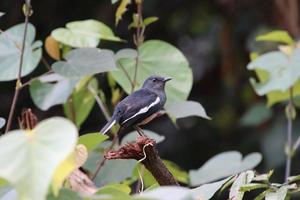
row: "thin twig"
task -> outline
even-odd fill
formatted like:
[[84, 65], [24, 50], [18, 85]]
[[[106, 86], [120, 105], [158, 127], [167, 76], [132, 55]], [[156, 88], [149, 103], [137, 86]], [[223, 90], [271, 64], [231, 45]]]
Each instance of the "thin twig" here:
[[287, 115], [288, 124], [287, 125], [287, 137], [286, 146], [287, 150], [286, 155], [286, 159], [285, 176], [285, 181], [286, 183], [289, 176], [290, 176], [292, 159], [292, 137], [293, 121], [291, 108], [292, 109], [294, 105], [293, 104], [293, 88], [290, 88], [289, 91], [289, 100], [288, 107], [289, 107]]
[[40, 78], [45, 75], [47, 75], [53, 72], [51, 69], [50, 71], [48, 71], [38, 76], [33, 78], [26, 82], [22, 83], [22, 85], [20, 86], [20, 90], [21, 89], [29, 85], [34, 81]]
[[125, 74], [125, 75], [129, 81], [131, 85], [131, 89], [133, 90], [134, 88], [134, 83], [131, 79], [129, 74], [121, 62], [119, 62], [120, 66], [120, 67], [123, 71]]
[[[103, 167], [107, 159], [103, 156], [103, 157], [101, 161], [102, 162], [99, 162], [95, 172], [92, 177], [91, 179], [94, 180], [97, 176], [97, 175], [102, 167]], [[111, 151], [116, 143], [118, 138], [118, 132], [119, 134], [121, 127], [116, 135], [115, 133], [111, 144], [106, 151], [107, 152]], [[105, 155], [105, 154], [106, 153], [102, 154]]]
[[5, 130], [5, 134], [6, 133], [10, 130], [12, 122], [13, 117], [15, 110], [18, 98], [21, 88], [22, 83], [21, 82], [21, 77], [22, 71], [23, 61], [25, 46], [26, 39], [28, 26], [29, 22], [29, 19], [31, 11], [31, 7], [30, 0], [26, 0], [25, 3], [25, 13], [24, 11], [25, 19], [25, 24], [22, 42], [20, 58], [18, 74], [18, 78], [17, 78], [15, 91], [12, 103], [10, 110], [6, 128]]
[[110, 119], [110, 114], [108, 110], [102, 101], [97, 94], [97, 92], [89, 85], [88, 84], [88, 89], [94, 97], [97, 103], [105, 117], [108, 122]]
[[142, 23], [143, 17], [142, 19], [142, 14], [143, 0], [136, 0], [137, 10], [137, 16], [138, 20], [137, 24], [136, 33], [134, 36], [135, 46], [136, 44], [137, 56], [135, 62], [134, 76], [133, 81], [133, 85], [131, 91], [132, 93], [134, 90], [136, 85], [137, 79], [138, 70], [139, 62], [139, 48], [142, 43], [143, 43], [144, 37], [143, 32], [144, 34], [144, 30], [142, 30], [141, 21]]

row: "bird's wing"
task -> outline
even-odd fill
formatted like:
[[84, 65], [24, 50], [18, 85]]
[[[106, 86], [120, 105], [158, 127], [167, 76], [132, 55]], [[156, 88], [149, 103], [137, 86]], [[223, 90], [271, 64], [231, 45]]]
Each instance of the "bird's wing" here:
[[148, 112], [150, 108], [151, 108], [159, 104], [161, 100], [160, 99], [157, 94], [146, 89], [141, 89], [137, 91], [128, 96], [120, 102], [119, 107], [118, 109], [122, 110], [122, 118], [120, 119], [120, 123], [122, 124], [132, 119]]

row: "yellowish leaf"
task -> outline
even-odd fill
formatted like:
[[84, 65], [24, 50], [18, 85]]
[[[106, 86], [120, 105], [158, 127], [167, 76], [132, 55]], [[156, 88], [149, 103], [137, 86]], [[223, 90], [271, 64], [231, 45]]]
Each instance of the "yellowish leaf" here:
[[45, 41], [45, 48], [50, 57], [51, 57], [56, 60], [60, 60], [61, 56], [60, 55], [59, 43], [51, 36], [48, 36]]
[[52, 182], [52, 189], [55, 196], [57, 196], [61, 187], [62, 187], [64, 181], [71, 172], [75, 169], [76, 169], [76, 153], [72, 153], [68, 158], [61, 163], [55, 171]]
[[127, 5], [131, 3], [131, 0], [122, 0], [120, 4], [117, 9], [117, 10], [115, 14], [115, 24], [117, 25], [120, 20], [121, 20], [122, 16], [127, 10]]

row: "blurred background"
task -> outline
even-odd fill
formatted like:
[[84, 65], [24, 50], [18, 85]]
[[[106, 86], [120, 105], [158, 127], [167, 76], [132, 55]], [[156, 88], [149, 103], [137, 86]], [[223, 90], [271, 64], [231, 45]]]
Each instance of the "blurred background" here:
[[[267, 108], [265, 99], [256, 95], [249, 82], [249, 78], [255, 75], [246, 69], [250, 52], [254, 51], [262, 53], [277, 48], [272, 43], [255, 42], [255, 35], [277, 29], [286, 29], [293, 37], [298, 38], [299, 34], [298, 17], [291, 15], [290, 9], [299, 10], [297, 0], [198, 0], [194, 1], [180, 0], [161, 1], [157, 0], [145, 0], [143, 12], [145, 17], [152, 16], [159, 16], [159, 21], [149, 26], [145, 34], [147, 39], [158, 39], [166, 41], [176, 46], [183, 51], [188, 60], [193, 71], [194, 85], [189, 99], [200, 102], [205, 108], [212, 121], [194, 117], [179, 120], [177, 128], [166, 115], [145, 127], [166, 136], [166, 140], [158, 146], [162, 158], [173, 161], [186, 170], [199, 168], [204, 162], [217, 153], [230, 150], [238, 150], [244, 155], [255, 151], [263, 153], [263, 161], [257, 169], [260, 173], [274, 168], [273, 182], [282, 182], [284, 171], [284, 142], [286, 135], [286, 119], [284, 113], [284, 104], [277, 104], [271, 108]], [[115, 33], [122, 38], [128, 40], [129, 44], [121, 44], [106, 42], [102, 43], [100, 47], [116, 50], [128, 46], [134, 47], [132, 40], [132, 33], [126, 28], [131, 20], [132, 6], [126, 14], [117, 28], [114, 24], [114, 13], [117, 5], [112, 5], [110, 0], [54, 0], [42, 1], [32, 0], [32, 5], [34, 12], [30, 20], [37, 28], [37, 39], [44, 41], [54, 28], [65, 26], [66, 22], [88, 19], [97, 19], [112, 27]], [[4, 30], [16, 24], [23, 22], [23, 14], [21, 10], [23, 1], [9, 0], [0, 0], [0, 11], [7, 13], [0, 19], [0, 28]], [[27, 88], [21, 94], [16, 113], [19, 116], [23, 108], [32, 108], [40, 119], [63, 114], [62, 106], [55, 106], [45, 113], [34, 106]], [[11, 82], [0, 82], [0, 116], [7, 118], [13, 95], [15, 81]], [[82, 125], [81, 133], [100, 130], [105, 122], [105, 117], [95, 105], [89, 119]], [[299, 173], [300, 166], [299, 155], [293, 159], [292, 174]], [[36, 71], [24, 79], [28, 79], [45, 71], [45, 67], [39, 66]], [[299, 119], [295, 119], [294, 137], [299, 134], [300, 127]], [[100, 84], [107, 85], [105, 75], [99, 75]], [[14, 116], [13, 128], [18, 128], [17, 116]], [[44, 53], [48, 62], [52, 64], [53, 60]]]

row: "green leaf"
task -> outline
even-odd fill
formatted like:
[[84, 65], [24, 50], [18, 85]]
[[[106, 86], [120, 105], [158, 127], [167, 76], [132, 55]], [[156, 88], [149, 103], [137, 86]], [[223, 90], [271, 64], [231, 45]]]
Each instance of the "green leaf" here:
[[[159, 75], [167, 77], [172, 77], [173, 79], [166, 84], [167, 104], [178, 101], [186, 100], [191, 90], [192, 84], [192, 72], [190, 68], [187, 60], [180, 50], [168, 43], [158, 40], [149, 40], [140, 46], [139, 50], [139, 63], [137, 75], [137, 85], [136, 89], [141, 87], [145, 79], [152, 75]], [[122, 69], [120, 67], [120, 62], [122, 64], [132, 79], [134, 75], [135, 67], [136, 60], [132, 58], [125, 59], [119, 60], [117, 70], [110, 72], [114, 78], [129, 95], [131, 91], [131, 85]]]
[[120, 20], [121, 20], [122, 16], [127, 10], [127, 5], [131, 3], [131, 0], [121, 0], [121, 2], [116, 11], [115, 16], [115, 24], [117, 25]]
[[58, 196], [54, 196], [53, 194], [49, 194], [47, 197], [47, 200], [81, 200], [80, 196], [74, 191], [73, 191], [69, 189], [64, 188], [62, 189], [61, 189]]
[[280, 187], [276, 192], [271, 192], [271, 191], [267, 193], [266, 192], [265, 199], [266, 200], [285, 200], [286, 194], [287, 196], [288, 186], [284, 186]]
[[[17, 79], [18, 75], [21, 50], [21, 49], [25, 25], [23, 24], [19, 24], [10, 28], [0, 35], [0, 77], [0, 81], [8, 81]], [[21, 75], [22, 77], [27, 75], [30, 73], [37, 67], [42, 55], [42, 51], [40, 47], [42, 45], [41, 41], [34, 42], [35, 34], [35, 27], [30, 23], [28, 24], [27, 35], [25, 45], [25, 49], [23, 59], [22, 71]]]
[[66, 61], [61, 61], [55, 62], [52, 66], [53, 70], [57, 73], [63, 76], [70, 78], [81, 78], [88, 75], [93, 75], [99, 73], [106, 72], [114, 69], [115, 67], [114, 55], [112, 51], [108, 50], [102, 50], [95, 48], [78, 48], [80, 49], [75, 49], [69, 52], [65, 56]]
[[[163, 136], [149, 130], [143, 130], [144, 134], [148, 137], [155, 140], [157, 142], [155, 143], [159, 143], [165, 140], [165, 136]], [[135, 131], [133, 131], [127, 134], [126, 135], [122, 140], [121, 144], [123, 145], [129, 142], [137, 141], [136, 140], [136, 139], [138, 135], [139, 134]]]
[[185, 184], [188, 184], [189, 180], [188, 173], [182, 169], [175, 163], [171, 161], [167, 160], [163, 160], [163, 162], [171, 173], [175, 178], [178, 181]]
[[[132, 199], [129, 194], [131, 192], [131, 188], [128, 185], [124, 184], [108, 184], [110, 185], [105, 185], [105, 186], [100, 188], [95, 194], [95, 196], [103, 195], [104, 199], [115, 200], [121, 199], [124, 200], [132, 200]], [[93, 195], [92, 198], [93, 200]], [[97, 199], [96, 197], [95, 199]], [[102, 199], [101, 197], [100, 199]]]
[[139, 199], [140, 198], [152, 199], [167, 200], [193, 200], [192, 194], [191, 194], [190, 190], [184, 187], [176, 186], [162, 186], [151, 190], [142, 192], [142, 193], [133, 196]]
[[110, 188], [118, 190], [123, 192], [127, 194], [130, 194], [131, 190], [131, 189], [128, 185], [124, 184], [119, 184], [120, 183], [116, 184], [111, 184], [105, 185], [105, 186], [100, 188], [97, 192], [97, 194], [101, 194], [105, 189], [109, 189]]
[[104, 135], [101, 134], [97, 132], [98, 133], [90, 133], [82, 135], [79, 137], [78, 144], [82, 144], [86, 146], [86, 147], [89, 152], [97, 147], [99, 144], [108, 139], [108, 136]]
[[135, 59], [137, 56], [138, 55], [136, 50], [135, 49], [125, 48], [126, 49], [122, 49], [118, 51], [115, 55], [115, 60], [117, 61], [124, 58], [131, 58]]
[[5, 125], [6, 121], [4, 118], [0, 117], [0, 129]]
[[261, 35], [257, 36], [256, 39], [258, 41], [268, 41], [284, 43], [290, 45], [294, 43], [294, 42], [290, 35], [286, 31], [282, 31], [278, 30], [280, 31], [274, 31]]
[[[96, 185], [100, 186], [106, 184], [114, 183], [118, 183], [125, 180], [127, 178], [131, 177], [132, 172], [136, 164], [136, 160], [107, 160], [104, 165], [101, 169], [94, 181]], [[97, 152], [93, 151], [89, 153], [89, 157], [87, 161], [84, 166], [84, 168], [94, 173], [97, 167], [97, 166], [103, 157], [102, 153]], [[100, 144], [103, 145], [104, 143]]]
[[203, 200], [207, 200], [211, 199], [218, 190], [230, 179], [230, 177], [225, 179], [224, 179], [220, 181], [207, 184], [205, 184], [199, 187], [192, 189], [191, 188], [191, 192], [194, 198], [196, 199]]
[[[72, 95], [64, 105], [64, 112], [69, 119], [71, 119], [75, 118], [76, 124], [78, 128], [79, 128], [89, 115], [94, 105], [95, 101], [93, 94], [89, 91], [87, 87], [89, 86], [93, 88], [96, 92], [98, 89], [98, 84], [97, 79], [94, 78], [84, 83], [83, 87], [81, 87], [73, 91]], [[79, 86], [82, 81], [84, 81], [88, 78], [89, 79], [91, 78], [89, 77], [85, 78], [83, 78], [78, 84]]]
[[262, 82], [258, 83], [252, 78], [250, 81], [254, 88], [256, 93], [259, 95], [264, 95], [270, 92], [275, 91], [279, 91], [283, 92], [287, 91], [290, 87], [294, 86], [299, 79], [300, 74], [300, 70], [298, 70], [299, 66], [300, 58], [300, 48], [296, 48], [293, 52], [290, 57], [279, 51], [270, 52], [262, 55], [257, 58], [253, 61], [248, 64], [247, 68], [250, 70], [261, 69], [269, 73], [269, 76], [267, 80]]
[[77, 138], [77, 131], [75, 126], [70, 121], [60, 117], [56, 117], [40, 122], [32, 131], [15, 130], [8, 133], [0, 138], [0, 177], [5, 178], [18, 192], [19, 199], [41, 200], [46, 198], [46, 195], [55, 170], [64, 159], [74, 151]]
[[58, 28], [52, 31], [51, 36], [56, 40], [66, 45], [77, 48], [84, 47], [95, 47], [99, 44], [100, 40], [119, 41], [123, 41], [118, 37], [116, 37], [112, 31], [108, 26], [101, 22], [96, 20], [88, 19], [90, 20], [86, 20], [70, 22], [66, 24], [66, 28]]
[[157, 21], [159, 18], [154, 16], [155, 17], [148, 17], [143, 20], [143, 25], [146, 26]]
[[246, 113], [244, 113], [240, 120], [240, 124], [243, 126], [257, 126], [267, 121], [272, 115], [272, 110], [266, 107], [264, 103], [259, 102], [251, 106], [249, 110], [246, 111]]
[[253, 180], [254, 176], [254, 172], [252, 171], [248, 171], [240, 173], [232, 185], [230, 189], [229, 198], [230, 199], [238, 200], [242, 200], [244, 195], [244, 191], [242, 190], [241, 189], [242, 186], [249, 183]]
[[[229, 152], [224, 152], [217, 155], [207, 161], [203, 166], [196, 170], [190, 170], [189, 173], [191, 184], [193, 186], [199, 185], [226, 177], [253, 168], [259, 164], [262, 158], [261, 154], [257, 153], [252, 153], [246, 156], [242, 159], [241, 153], [234, 151], [227, 151]], [[226, 165], [223, 164], [226, 163]]]
[[62, 104], [66, 102], [77, 82], [77, 80], [75, 80], [67, 79], [57, 74], [49, 74], [51, 75], [46, 75], [32, 82], [29, 89], [31, 97], [36, 106], [42, 110], [48, 110], [51, 106]]
[[193, 101], [181, 101], [179, 102], [175, 102], [165, 106], [166, 111], [172, 116], [176, 118], [183, 118], [191, 116], [198, 116], [209, 120], [212, 119], [208, 116], [207, 115], [205, 110], [201, 104], [197, 102]]

